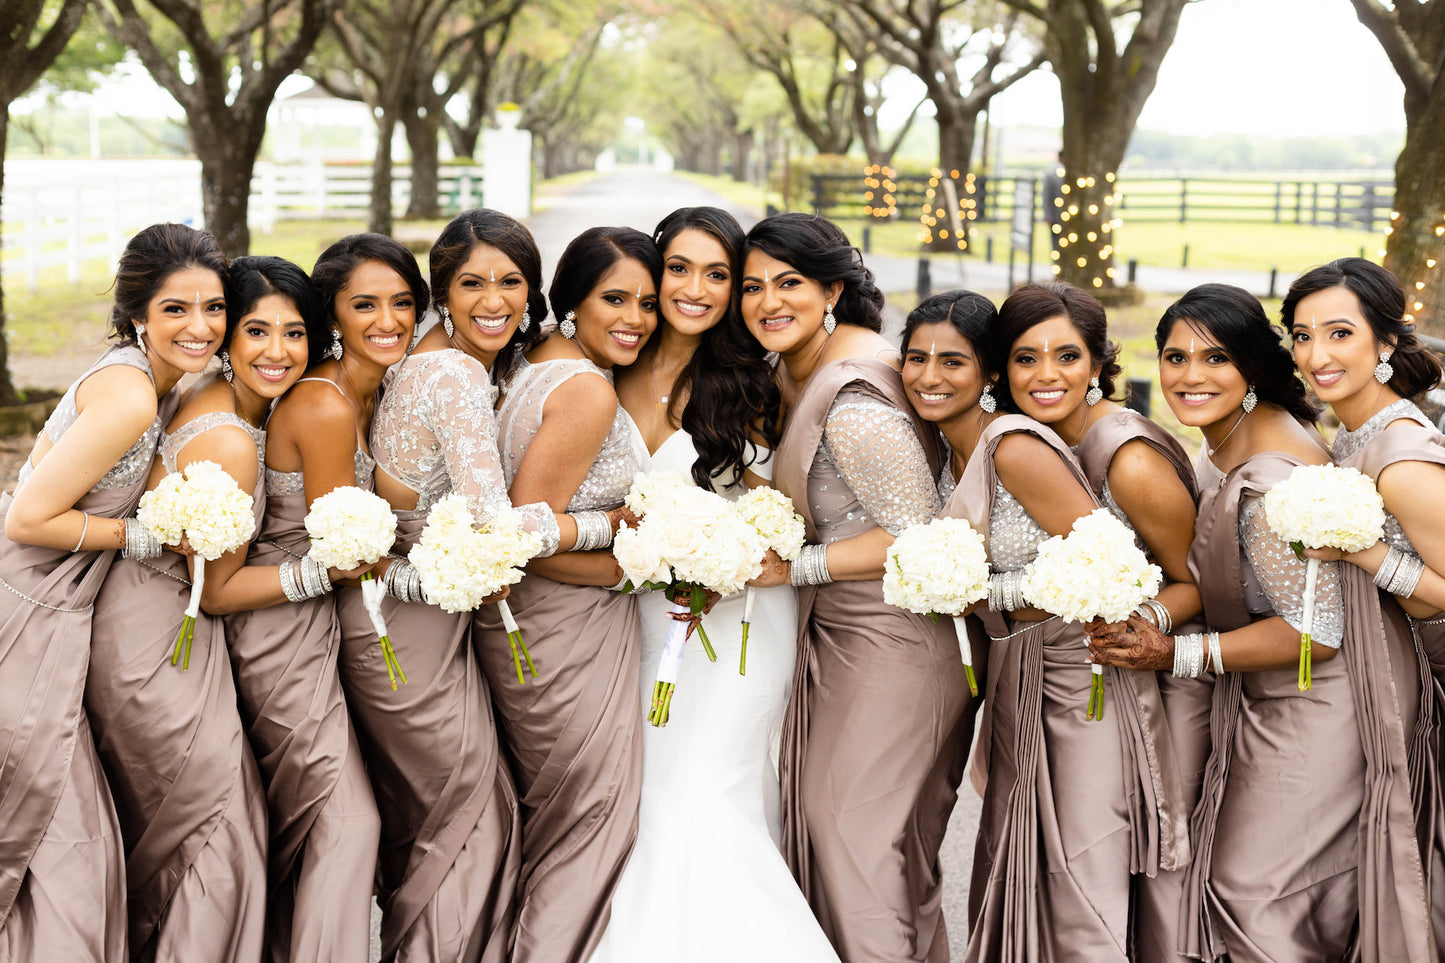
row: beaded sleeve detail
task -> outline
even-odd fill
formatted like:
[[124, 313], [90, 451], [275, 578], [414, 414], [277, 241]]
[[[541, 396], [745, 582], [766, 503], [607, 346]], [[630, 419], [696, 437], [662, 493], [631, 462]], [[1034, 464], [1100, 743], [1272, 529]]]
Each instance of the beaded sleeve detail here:
[[876, 524], [895, 536], [911, 524], [926, 522], [937, 516], [942, 506], [927, 458], [908, 415], [865, 391], [845, 388], [838, 396], [829, 412], [815, 468], [828, 466], [835, 470], [840, 481], [855, 496], [838, 505], [836, 513], [826, 511], [814, 520], [820, 531], [847, 522], [851, 534]]
[[[304, 472], [284, 472], [275, 470], [268, 467], [265, 471], [265, 491], [268, 496], [289, 495], [304, 492]], [[368, 490], [373, 489], [375, 459], [359, 449], [354, 452], [353, 465], [356, 486]]]
[[203, 414], [182, 425], [174, 432], [165, 434], [160, 442], [159, 455], [168, 473], [176, 471], [176, 460], [181, 450], [194, 439], [215, 427], [232, 426], [242, 429], [256, 445], [259, 472], [263, 468], [265, 437], [265, 431], [254, 427], [233, 412], [217, 411]]
[[[395, 376], [378, 409], [372, 432], [372, 446], [378, 466], [419, 495], [415, 510], [424, 512], [452, 490], [463, 494], [474, 519], [481, 522], [498, 513], [512, 510], [498, 450], [495, 405], [497, 392], [483, 364], [460, 351], [448, 349], [411, 356]], [[543, 555], [554, 553], [559, 537], [555, 516], [545, 503], [517, 507], [527, 529], [543, 537]]]
[[[560, 359], [533, 364], [522, 359], [509, 375], [497, 420], [500, 453], [507, 486], [513, 482], [531, 441], [541, 427], [546, 400], [555, 389], [570, 378], [581, 375], [594, 375], [612, 382], [609, 374], [589, 361], [578, 359]], [[621, 504], [638, 470], [639, 462], [632, 440], [634, 430], [627, 412], [618, 404], [611, 428], [586, 476], [567, 505], [568, 512], [613, 508]]]
[[996, 481], [989, 522], [988, 545], [991, 569], [996, 572], [1009, 572], [1021, 570], [1034, 560], [1038, 552], [1039, 545], [1050, 536], [1032, 517], [1023, 506], [1003, 485], [1001, 481]]
[[[140, 369], [154, 382], [149, 362], [143, 351], [133, 343], [123, 343], [111, 347], [78, 379], [68, 389], [47, 420], [42, 430], [52, 442], [58, 442], [65, 432], [76, 420], [79, 414], [76, 402], [76, 394], [80, 385], [92, 374], [105, 367], [122, 364]], [[150, 469], [164, 428], [163, 418], [159, 414], [153, 423], [91, 490], [96, 492], [124, 488], [138, 483]], [[25, 481], [33, 470], [28, 459], [21, 470], [17, 486]]]
[[[1266, 523], [1262, 496], [1249, 496], [1241, 499], [1239, 518], [1239, 537], [1245, 565], [1245, 599], [1247, 607], [1252, 614], [1275, 613], [1298, 630], [1302, 626], [1307, 562], [1297, 557], [1285, 541], [1272, 531]], [[1343, 642], [1344, 610], [1338, 563], [1321, 563], [1317, 577], [1312, 640], [1332, 648], [1339, 648]]]

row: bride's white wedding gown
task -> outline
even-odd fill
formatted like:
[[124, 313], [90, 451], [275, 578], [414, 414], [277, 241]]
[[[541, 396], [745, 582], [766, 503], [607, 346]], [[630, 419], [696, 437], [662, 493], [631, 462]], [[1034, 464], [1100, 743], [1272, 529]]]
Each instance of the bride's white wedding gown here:
[[[739, 674], [743, 595], [721, 600], [703, 620], [719, 661], [710, 663], [695, 635], [688, 643], [666, 727], [644, 726], [643, 783], [637, 841], [612, 902], [610, 923], [591, 963], [638, 963], [645, 960], [693, 963], [837, 963], [838, 959], [788, 870], [779, 849], [780, 792], [774, 755], [796, 659], [796, 593], [790, 586], [757, 590], [744, 675]], [[655, 591], [641, 597], [642, 665], [638, 712], [646, 712], [668, 623], [669, 602]], [[638, 435], [643, 470], [675, 472], [688, 477], [696, 454], [689, 435], [678, 430], [649, 459]], [[770, 462], [757, 472], [767, 477]]]

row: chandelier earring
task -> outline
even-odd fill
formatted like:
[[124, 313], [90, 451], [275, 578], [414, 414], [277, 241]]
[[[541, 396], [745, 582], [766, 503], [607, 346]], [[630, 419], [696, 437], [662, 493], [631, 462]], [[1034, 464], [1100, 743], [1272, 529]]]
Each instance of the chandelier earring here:
[[823, 319], [823, 326], [826, 333], [830, 335], [835, 331], [837, 323], [833, 310], [833, 305], [827, 302], [825, 313]]
[[559, 325], [559, 330], [565, 338], [571, 339], [575, 337], [577, 330], [575, 318], [575, 311], [569, 310], [565, 315]]
[[997, 399], [992, 393], [992, 383], [986, 383], [980, 396], [978, 403], [979, 407], [985, 412], [991, 414], [997, 411]]
[[441, 323], [446, 334], [449, 339], [454, 335], [454, 326], [449, 309], [446, 305], [441, 305], [438, 309]]
[[531, 328], [531, 321], [529, 308], [524, 308], [524, 311], [519, 322], [518, 329], [520, 332], [525, 333]]
[[146, 328], [144, 324], [139, 322], [134, 322], [134, 329], [135, 339], [140, 349], [144, 352], [146, 349], [146, 345], [144, 341], [144, 336]]
[[340, 334], [339, 329], [333, 327], [333, 335], [331, 344], [329, 349], [329, 353], [332, 358], [339, 361], [343, 356], [344, 351]]
[[1390, 362], [1391, 352], [1387, 350], [1382, 350], [1379, 354], [1379, 362], [1374, 370], [1374, 377], [1377, 382], [1382, 385], [1387, 384], [1392, 378], [1394, 374], [1394, 369]]
[[220, 369], [222, 377], [229, 383], [233, 382], [234, 378], [234, 371], [229, 358], [227, 351], [223, 349], [217, 354], [220, 361]]
[[1100, 380], [1098, 375], [1094, 375], [1091, 379], [1090, 386], [1085, 395], [1085, 402], [1090, 407], [1097, 405], [1103, 398], [1104, 394], [1100, 386]]
[[1242, 409], [1246, 414], [1250, 413], [1256, 408], [1258, 401], [1254, 385], [1250, 384], [1241, 404]]

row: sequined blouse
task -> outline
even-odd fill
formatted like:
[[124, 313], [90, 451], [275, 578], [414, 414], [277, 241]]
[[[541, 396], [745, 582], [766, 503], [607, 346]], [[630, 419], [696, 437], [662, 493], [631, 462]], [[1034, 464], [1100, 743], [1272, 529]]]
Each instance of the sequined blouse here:
[[[1387, 406], [1353, 432], [1342, 427], [1335, 437], [1331, 450], [1332, 456], [1337, 463], [1341, 463], [1359, 453], [1369, 442], [1394, 421], [1403, 420], [1413, 421], [1428, 429], [1434, 430], [1435, 426], [1418, 407], [1408, 400], [1402, 399]], [[1402, 552], [1419, 557], [1419, 553], [1410, 542], [1398, 520], [1386, 511], [1383, 538], [1388, 545]]]
[[[541, 427], [546, 400], [557, 387], [572, 377], [583, 375], [601, 377], [611, 385], [610, 374], [586, 359], [554, 359], [533, 364], [523, 357], [507, 376], [502, 404], [497, 412], [499, 451], [508, 489], [514, 480], [531, 440]], [[621, 504], [638, 470], [639, 461], [632, 441], [634, 430], [627, 412], [618, 404], [611, 429], [588, 472], [567, 506], [567, 512], [609, 509]]]
[[[70, 386], [47, 420], [42, 430], [53, 443], [58, 441], [79, 416], [76, 400], [77, 389], [90, 375], [105, 367], [122, 364], [141, 369], [154, 384], [154, 378], [146, 354], [133, 343], [122, 343], [111, 347], [78, 379]], [[150, 469], [164, 426], [164, 418], [159, 413], [154, 422], [90, 490], [101, 491], [124, 488], [138, 483]], [[17, 487], [24, 484], [34, 469], [28, 458], [19, 472]]]
[[[282, 472], [267, 467], [265, 471], [266, 485], [265, 489], [268, 496], [297, 494], [304, 491], [304, 472]], [[358, 448], [354, 453], [353, 466], [357, 487], [372, 491], [374, 478], [375, 460], [365, 452]]]
[[823, 543], [845, 539], [879, 526], [895, 536], [911, 524], [931, 521], [943, 508], [924, 449], [917, 436], [911, 418], [864, 382], [854, 382], [839, 392], [829, 410], [822, 440], [809, 472], [807, 489], [815, 526]]
[[[1032, 517], [1022, 505], [1000, 482], [996, 480], [990, 514], [987, 550], [991, 571], [1001, 573], [1021, 570], [1036, 558], [1039, 545], [1050, 536]], [[938, 489], [942, 503], [947, 504], [956, 486], [949, 456], [939, 477]]]
[[217, 411], [203, 414], [182, 425], [174, 432], [166, 433], [160, 441], [159, 455], [166, 470], [171, 473], [177, 470], [176, 461], [180, 451], [190, 442], [203, 433], [219, 426], [232, 426], [242, 429], [256, 445], [258, 474], [264, 467], [265, 431], [254, 427], [233, 412]]
[[[480, 522], [512, 509], [498, 451], [498, 436], [494, 408], [497, 392], [483, 364], [459, 350], [444, 349], [412, 355], [402, 365], [388, 387], [376, 412], [370, 443], [379, 468], [417, 494], [416, 511], [423, 512], [452, 490], [463, 494], [474, 519]], [[546, 503], [536, 503], [517, 507], [525, 528], [543, 537], [542, 556], [554, 553], [560, 537], [554, 513]]]

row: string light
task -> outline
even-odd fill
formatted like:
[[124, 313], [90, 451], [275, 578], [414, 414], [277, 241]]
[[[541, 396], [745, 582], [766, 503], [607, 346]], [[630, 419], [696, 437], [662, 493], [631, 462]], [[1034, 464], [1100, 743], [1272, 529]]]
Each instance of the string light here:
[[[1052, 200], [1059, 211], [1059, 222], [1051, 227], [1057, 238], [1057, 250], [1053, 251], [1052, 271], [1056, 275], [1062, 275], [1061, 251], [1067, 251], [1071, 264], [1084, 275], [1080, 282], [1097, 289], [1113, 284], [1117, 274], [1111, 263], [1114, 252], [1111, 235], [1124, 223], [1112, 211], [1118, 197], [1115, 172], [1106, 172], [1101, 179], [1093, 175], [1067, 177], [1064, 168], [1057, 168], [1060, 179], [1059, 196]], [[1086, 217], [1097, 220], [1097, 225], [1076, 223]]]
[[[931, 244], [936, 240], [953, 240], [960, 251], [968, 249], [966, 223], [978, 219], [978, 188], [975, 175], [971, 172], [962, 175], [957, 169], [946, 172], [934, 167], [930, 172], [929, 183], [919, 214], [920, 229], [918, 238], [922, 244]], [[952, 212], [946, 209], [946, 192], [941, 188], [945, 179], [953, 183], [957, 206]], [[950, 226], [955, 216], [963, 232], [954, 232]]]
[[876, 164], [865, 168], [863, 181], [864, 185], [864, 216], [881, 220], [893, 218], [896, 214], [897, 172], [890, 167]]

